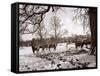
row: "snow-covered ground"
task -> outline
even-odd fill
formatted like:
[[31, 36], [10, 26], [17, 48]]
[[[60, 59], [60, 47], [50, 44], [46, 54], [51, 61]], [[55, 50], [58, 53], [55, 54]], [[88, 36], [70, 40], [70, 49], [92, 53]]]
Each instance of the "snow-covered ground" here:
[[[72, 44], [68, 45], [68, 46], [67, 48], [66, 43], [59, 43], [57, 46], [56, 50], [55, 51], [52, 47], [50, 51], [48, 49], [46, 50], [45, 48], [45, 51], [43, 51], [40, 49], [39, 53], [38, 53], [34, 55], [32, 51], [31, 47], [20, 47], [19, 50], [19, 65], [20, 63], [19, 70], [22, 71], [32, 71], [41, 70], [45, 70], [60, 69], [65, 69], [76, 68], [80, 68], [95, 67], [96, 65], [96, 57], [91, 55], [91, 56], [86, 53], [74, 54], [69, 51], [74, 51], [76, 50], [74, 46], [76, 45]], [[70, 48], [68, 47], [71, 47], [71, 50], [69, 50]]]

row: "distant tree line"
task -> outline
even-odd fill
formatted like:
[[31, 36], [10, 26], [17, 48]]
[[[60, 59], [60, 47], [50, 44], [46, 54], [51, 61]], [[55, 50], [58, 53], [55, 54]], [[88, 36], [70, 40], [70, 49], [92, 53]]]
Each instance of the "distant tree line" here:
[[[91, 36], [89, 35], [76, 35], [68, 37], [59, 38], [61, 37], [57, 38], [56, 42], [59, 43], [73, 43], [78, 40], [79, 41], [86, 40], [90, 41], [91, 40]], [[26, 40], [28, 41], [19, 41], [19, 46], [21, 47], [26, 46], [27, 47], [31, 46], [31, 40]], [[50, 38], [47, 38], [43, 39], [43, 42], [47, 42], [51, 39]], [[35, 41], [39, 40], [40, 39], [35, 39]]]

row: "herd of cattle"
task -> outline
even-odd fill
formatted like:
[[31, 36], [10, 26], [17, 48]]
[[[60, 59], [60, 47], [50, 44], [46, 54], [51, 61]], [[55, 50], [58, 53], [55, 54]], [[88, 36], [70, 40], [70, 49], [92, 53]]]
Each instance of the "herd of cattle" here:
[[[35, 52], [39, 52], [40, 47], [44, 52], [44, 49], [49, 49], [49, 52], [51, 48], [54, 48], [55, 51], [58, 43], [57, 40], [55, 40], [54, 38], [50, 39], [46, 41], [47, 40], [42, 40], [32, 39], [31, 44], [33, 53], [35, 54]], [[79, 47], [83, 48], [82, 47], [85, 45], [87, 49], [89, 44], [90, 46], [91, 42], [90, 40], [82, 40], [80, 41], [74, 41], [76, 49]], [[67, 44], [67, 45], [72, 43], [73, 42]]]

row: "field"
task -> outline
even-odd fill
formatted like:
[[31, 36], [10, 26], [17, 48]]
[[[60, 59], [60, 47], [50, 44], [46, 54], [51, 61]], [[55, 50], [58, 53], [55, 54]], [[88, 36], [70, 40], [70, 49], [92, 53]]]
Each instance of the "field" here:
[[55, 51], [52, 47], [49, 52], [48, 48], [47, 50], [46, 48], [43, 52], [40, 48], [40, 50], [37, 54], [37, 51], [36, 54], [33, 54], [31, 47], [20, 47], [19, 50], [19, 71], [31, 71], [46, 70], [62, 69], [66, 69], [81, 68], [96, 67], [96, 57], [93, 55], [89, 55], [88, 53], [89, 49], [86, 49], [84, 46], [81, 51], [76, 50], [75, 47], [74, 43], [67, 46], [66, 43], [59, 43], [57, 46], [56, 50]]

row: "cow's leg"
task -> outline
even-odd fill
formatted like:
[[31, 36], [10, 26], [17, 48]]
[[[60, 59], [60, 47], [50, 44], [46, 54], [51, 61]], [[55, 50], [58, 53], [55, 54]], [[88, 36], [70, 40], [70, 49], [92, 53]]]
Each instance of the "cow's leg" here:
[[75, 46], [77, 51], [77, 47], [78, 47], [76, 43]]
[[32, 48], [33, 54], [35, 54], [35, 47], [33, 45]]
[[56, 45], [54, 45], [54, 49], [56, 52]]
[[40, 47], [41, 46], [37, 47], [37, 55], [39, 53]]
[[78, 48], [81, 46], [78, 44], [76, 44], [76, 52], [80, 51], [79, 50]]
[[84, 44], [85, 43], [81, 43], [81, 50], [83, 48]]
[[42, 47], [42, 51], [44, 51], [44, 49], [46, 48]]
[[48, 50], [48, 45], [47, 43], [45, 49]]
[[66, 48], [68, 51], [68, 43], [66, 43]]
[[33, 52], [34, 56], [36, 53], [37, 49], [35, 48]]
[[85, 47], [85, 48], [89, 48], [87, 46], [87, 42], [84, 43]]
[[49, 45], [49, 50], [50, 52], [51, 45]]
[[[89, 55], [96, 55], [96, 47], [91, 47], [91, 49]], [[92, 50], [94, 51], [91, 51]]]
[[37, 48], [34, 49], [34, 54], [38, 53], [37, 52]]
[[39, 48], [41, 48], [41, 52], [42, 54], [44, 50], [44, 46], [41, 45]]

